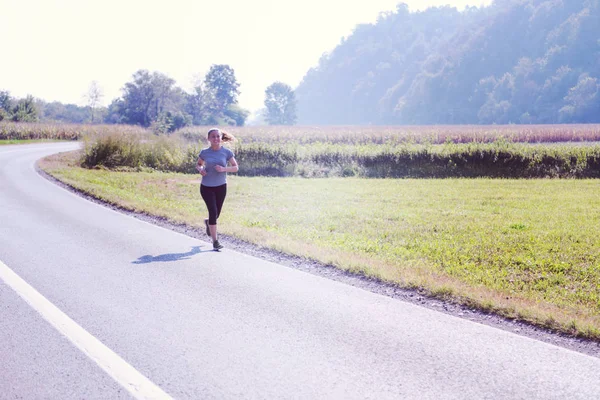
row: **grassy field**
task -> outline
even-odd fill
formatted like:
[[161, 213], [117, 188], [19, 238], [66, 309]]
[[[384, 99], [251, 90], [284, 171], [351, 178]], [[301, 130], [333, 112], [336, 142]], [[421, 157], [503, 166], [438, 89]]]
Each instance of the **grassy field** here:
[[[329, 178], [323, 179], [249, 177], [231, 176], [228, 196], [220, 223], [220, 231], [260, 245], [311, 258], [348, 270], [380, 278], [407, 287], [424, 288], [432, 295], [579, 336], [600, 340], [600, 236], [596, 233], [600, 222], [600, 180], [502, 179], [394, 179]], [[121, 172], [83, 169], [62, 157], [44, 163], [43, 167], [61, 180], [103, 199], [131, 209], [164, 216], [174, 221], [202, 227], [205, 210], [198, 192], [199, 175], [151, 172]]]

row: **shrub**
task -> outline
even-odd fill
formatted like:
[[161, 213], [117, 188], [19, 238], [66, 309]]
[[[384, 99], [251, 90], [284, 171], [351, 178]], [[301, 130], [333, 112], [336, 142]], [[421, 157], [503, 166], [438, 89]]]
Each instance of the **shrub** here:
[[111, 133], [95, 137], [89, 135], [84, 142], [84, 149], [81, 162], [82, 166], [89, 168], [101, 166], [108, 168], [124, 167], [137, 168], [141, 167], [144, 156], [139, 136], [134, 134]]

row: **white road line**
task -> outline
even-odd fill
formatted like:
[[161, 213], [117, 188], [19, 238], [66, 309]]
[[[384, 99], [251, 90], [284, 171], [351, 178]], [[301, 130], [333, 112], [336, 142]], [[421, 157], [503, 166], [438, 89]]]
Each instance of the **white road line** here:
[[0, 278], [45, 319], [60, 332], [118, 383], [137, 399], [171, 399], [171, 397], [96, 338], [85, 330], [38, 292], [0, 260]]

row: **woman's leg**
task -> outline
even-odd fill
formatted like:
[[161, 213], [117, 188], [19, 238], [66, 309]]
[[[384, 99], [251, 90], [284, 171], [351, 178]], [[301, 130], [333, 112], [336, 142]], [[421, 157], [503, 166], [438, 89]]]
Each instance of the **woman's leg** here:
[[214, 242], [216, 239], [216, 222], [218, 214], [217, 197], [214, 188], [201, 185], [200, 189], [201, 195], [206, 205], [209, 215], [209, 228], [211, 236]]
[[218, 236], [217, 229], [217, 225], [216, 221], [220, 215], [224, 201], [226, 196], [227, 186], [226, 184], [219, 186], [210, 189], [214, 189], [216, 212], [215, 224], [212, 224], [209, 218], [209, 228], [213, 242], [217, 240]]
[[217, 219], [219, 218], [225, 198], [226, 198], [227, 190], [227, 185], [225, 184], [223, 185], [215, 188], [216, 203], [217, 209]]

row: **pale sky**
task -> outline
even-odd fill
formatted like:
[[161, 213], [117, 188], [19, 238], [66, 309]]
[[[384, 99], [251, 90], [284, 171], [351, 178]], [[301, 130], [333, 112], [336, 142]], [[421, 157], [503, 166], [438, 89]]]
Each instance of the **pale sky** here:
[[359, 0], [355, 2], [347, 0], [176, 0], [163, 1], [143, 0], [0, 0], [0, 90], [8, 90], [13, 97], [21, 98], [29, 94], [44, 100], [83, 105], [85, 95], [91, 82], [96, 80], [104, 93], [104, 106], [121, 95], [121, 89], [138, 69], [161, 72], [176, 80], [178, 86], [189, 91], [196, 79], [202, 79], [212, 64], [228, 64], [233, 68], [240, 87], [239, 105], [253, 112], [263, 107], [265, 88], [275, 81], [281, 81], [295, 88], [309, 69], [317, 65], [322, 54], [330, 51], [360, 23], [374, 23], [381, 12], [393, 11], [400, 2], [408, 4], [411, 11], [423, 10], [431, 6], [451, 5], [461, 10], [467, 5], [478, 6], [490, 5], [491, 0]]

